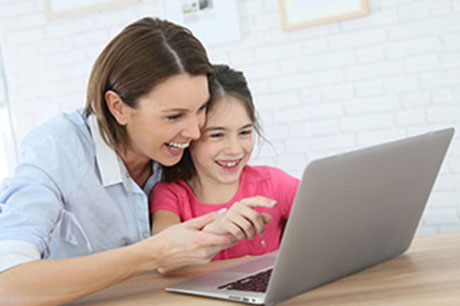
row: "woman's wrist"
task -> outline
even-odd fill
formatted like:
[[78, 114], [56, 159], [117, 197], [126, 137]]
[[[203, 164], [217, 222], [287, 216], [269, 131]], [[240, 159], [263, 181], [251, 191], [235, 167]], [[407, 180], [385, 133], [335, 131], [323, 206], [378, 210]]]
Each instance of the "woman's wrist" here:
[[131, 245], [126, 247], [125, 246], [127, 252], [126, 256], [130, 259], [131, 274], [135, 275], [155, 270], [160, 266], [162, 256], [162, 253], [160, 245], [160, 241], [157, 241], [156, 236]]

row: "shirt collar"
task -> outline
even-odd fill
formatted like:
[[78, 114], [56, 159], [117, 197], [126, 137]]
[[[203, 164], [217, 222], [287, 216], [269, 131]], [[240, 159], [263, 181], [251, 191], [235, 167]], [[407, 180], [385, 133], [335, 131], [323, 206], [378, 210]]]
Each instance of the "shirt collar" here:
[[122, 162], [116, 152], [106, 144], [101, 135], [99, 129], [97, 120], [93, 113], [88, 118], [89, 125], [91, 132], [92, 138], [94, 142], [96, 157], [96, 161], [99, 168], [100, 173], [103, 186], [105, 187], [120, 183], [124, 183], [126, 188], [126, 179], [128, 175]]
[[[103, 186], [106, 187], [117, 184], [122, 183], [128, 192], [133, 192], [134, 188], [133, 183], [127, 170], [123, 162], [117, 153], [105, 143], [100, 133], [96, 116], [92, 114], [88, 117], [88, 121], [95, 148], [96, 160], [101, 176]], [[152, 166], [153, 175], [147, 180], [143, 191], [148, 195], [152, 188], [161, 178], [162, 171], [161, 166], [157, 163], [153, 161]]]

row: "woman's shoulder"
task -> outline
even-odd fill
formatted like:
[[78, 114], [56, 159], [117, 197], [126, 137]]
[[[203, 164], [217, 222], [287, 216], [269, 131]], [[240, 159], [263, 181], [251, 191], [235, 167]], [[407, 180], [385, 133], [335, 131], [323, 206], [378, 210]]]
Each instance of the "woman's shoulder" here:
[[29, 132], [24, 138], [21, 145], [24, 146], [28, 145], [37, 146], [42, 146], [46, 144], [46, 146], [63, 143], [66, 142], [74, 144], [80, 141], [90, 141], [90, 133], [82, 110], [77, 110], [70, 113], [62, 113], [46, 121], [39, 126]]
[[94, 155], [94, 146], [88, 126], [81, 110], [70, 113], [61, 114], [47, 121], [30, 132], [22, 141], [20, 147], [20, 162], [33, 164], [45, 169], [52, 169], [58, 167], [69, 167], [74, 168], [78, 166], [82, 167], [84, 162], [93, 163]]

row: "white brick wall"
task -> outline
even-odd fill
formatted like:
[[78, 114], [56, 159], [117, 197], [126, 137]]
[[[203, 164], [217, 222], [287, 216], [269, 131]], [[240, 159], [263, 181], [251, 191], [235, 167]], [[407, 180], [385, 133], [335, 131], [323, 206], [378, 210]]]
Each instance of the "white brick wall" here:
[[[448, 126], [460, 127], [460, 0], [369, 0], [372, 13], [366, 17], [286, 32], [280, 29], [276, 0], [237, 0], [242, 36], [240, 41], [207, 47], [212, 60], [217, 63], [227, 63], [244, 71], [249, 79], [264, 130], [273, 145], [266, 144], [254, 155], [253, 163], [266, 163], [279, 166], [299, 177], [305, 163], [314, 158]], [[138, 4], [50, 20], [45, 17], [44, 0], [0, 0], [0, 28], [13, 121], [19, 140], [31, 129], [59, 112], [71, 110], [84, 105], [86, 82], [93, 62], [102, 48], [124, 25], [145, 15], [163, 16], [161, 0], [139, 0]], [[419, 229], [419, 234], [460, 230], [460, 131], [457, 131]]]

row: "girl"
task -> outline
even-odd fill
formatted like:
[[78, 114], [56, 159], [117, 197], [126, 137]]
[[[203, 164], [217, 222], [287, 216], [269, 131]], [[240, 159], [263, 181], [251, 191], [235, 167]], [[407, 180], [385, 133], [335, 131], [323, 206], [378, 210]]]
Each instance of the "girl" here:
[[218, 253], [212, 260], [228, 259], [249, 255], [258, 255], [270, 252], [278, 249], [283, 228], [295, 196], [299, 180], [279, 169], [267, 166], [251, 166], [247, 164], [253, 149], [253, 137], [254, 131], [260, 136], [260, 129], [256, 118], [254, 106], [248, 86], [243, 74], [224, 65], [214, 65], [216, 79], [211, 88], [213, 99], [201, 137], [192, 143], [181, 162], [175, 166], [164, 169], [163, 180], [154, 187], [150, 196], [151, 213], [153, 213], [153, 234], [158, 233], [167, 227], [213, 211], [220, 211], [220, 215], [215, 221], [203, 228], [207, 231], [220, 234], [230, 233], [242, 239], [241, 232], [245, 235], [246, 240], [240, 240], [233, 246]]

